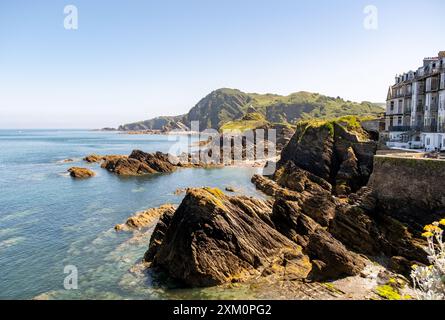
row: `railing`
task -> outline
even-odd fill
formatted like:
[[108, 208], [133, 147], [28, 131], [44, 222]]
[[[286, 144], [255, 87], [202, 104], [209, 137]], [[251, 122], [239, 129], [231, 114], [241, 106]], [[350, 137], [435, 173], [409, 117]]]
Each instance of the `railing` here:
[[391, 111], [387, 113], [385, 113], [385, 117], [392, 116], [400, 116], [404, 114], [399, 112], [395, 110], [393, 111]]
[[[389, 126], [388, 131], [401, 132], [415, 131], [416, 132], [425, 131], [426, 127], [423, 125], [415, 125], [413, 126]], [[436, 127], [437, 129], [437, 126]]]
[[438, 79], [434, 79], [431, 83], [430, 85], [427, 85], [426, 90], [426, 92], [437, 91], [439, 88], [439, 83]]
[[436, 102], [434, 102], [430, 104], [430, 108], [429, 108], [431, 112], [438, 112], [438, 103]]
[[389, 129], [389, 131], [402, 132], [409, 131], [411, 130], [411, 126], [390, 126]]
[[423, 130], [421, 131], [428, 132], [437, 132], [437, 124], [431, 124], [433, 125], [428, 125], [424, 126]]
[[444, 70], [444, 69], [443, 65], [442, 67], [437, 67], [433, 69], [424, 71], [422, 73], [418, 74], [416, 74], [415, 78], [417, 79], [421, 79], [429, 76], [432, 75], [439, 73]]
[[422, 124], [420, 125], [413, 125], [411, 126], [411, 130], [414, 131], [419, 132], [424, 130], [424, 125]]

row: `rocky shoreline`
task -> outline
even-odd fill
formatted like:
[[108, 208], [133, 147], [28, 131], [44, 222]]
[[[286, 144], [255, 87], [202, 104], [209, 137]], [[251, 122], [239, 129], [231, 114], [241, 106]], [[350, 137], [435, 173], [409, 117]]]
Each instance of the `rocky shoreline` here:
[[177, 209], [163, 213], [153, 232], [148, 249], [144, 257], [149, 269], [167, 274], [171, 278], [188, 287], [202, 287], [272, 278], [278, 281], [314, 282], [337, 281], [344, 279], [363, 276], [370, 264], [382, 262], [394, 277], [402, 277], [407, 284], [412, 264], [428, 264], [424, 248], [425, 242], [419, 235], [419, 231], [411, 228], [392, 217], [390, 213], [382, 211], [375, 191], [368, 183], [373, 171], [373, 160], [378, 144], [360, 127], [350, 127], [345, 121], [322, 124], [303, 124], [283, 151], [275, 173], [271, 176], [254, 175], [251, 181], [271, 198], [263, 200], [242, 196], [229, 196], [217, 189], [209, 188], [188, 189], [185, 198]]
[[[254, 175], [251, 182], [270, 198], [264, 200], [238, 195], [230, 196], [218, 189], [208, 187], [183, 189], [186, 194], [179, 207], [167, 205], [137, 213], [123, 224], [115, 227], [116, 231], [128, 231], [154, 227], [148, 248], [143, 258], [145, 266], [152, 272], [166, 274], [169, 278], [186, 287], [204, 287], [261, 281], [303, 283], [342, 283], [352, 286], [348, 279], [359, 283], [358, 278], [370, 278], [368, 270], [374, 263], [384, 266], [372, 278], [401, 279], [406, 286], [412, 265], [427, 265], [428, 261], [424, 250], [425, 242], [420, 236], [420, 224], [410, 223], [417, 217], [412, 211], [417, 207], [391, 211], [404, 206], [384, 205], [393, 199], [404, 200], [400, 197], [382, 190], [381, 162], [375, 162], [378, 142], [352, 118], [333, 121], [315, 122], [301, 122], [277, 159], [275, 172], [271, 175]], [[115, 155], [107, 156], [91, 155], [83, 159], [90, 163], [100, 163], [101, 167], [114, 174], [128, 176], [173, 172], [178, 168], [215, 167], [223, 164], [207, 163], [190, 164], [191, 153], [176, 158], [159, 152], [151, 154], [136, 150], [128, 156]], [[437, 216], [437, 210], [444, 207], [442, 203], [436, 201], [439, 207], [423, 208], [424, 220]], [[389, 286], [401, 296], [402, 288]], [[443, 199], [443, 191], [439, 190], [436, 199]]]

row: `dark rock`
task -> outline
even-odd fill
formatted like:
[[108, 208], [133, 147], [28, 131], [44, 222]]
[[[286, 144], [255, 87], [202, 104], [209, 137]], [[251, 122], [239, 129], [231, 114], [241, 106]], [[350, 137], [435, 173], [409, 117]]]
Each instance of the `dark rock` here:
[[377, 150], [377, 142], [373, 141], [369, 135], [362, 129], [358, 127], [348, 128], [352, 125], [339, 121], [331, 121], [311, 123], [312, 122], [304, 122], [299, 124], [295, 134], [282, 152], [281, 159], [278, 164], [278, 168], [287, 165], [288, 162], [292, 162], [295, 166], [305, 170], [325, 180], [334, 185], [334, 190], [341, 195], [345, 195], [356, 191], [366, 184], [373, 169], [373, 157]]
[[[168, 224], [162, 218], [158, 230], [164, 229], [167, 225], [164, 237], [151, 245], [145, 257], [155, 267], [163, 269], [173, 278], [181, 281], [190, 286], [210, 286], [224, 283], [249, 279], [252, 275], [279, 271], [292, 270], [296, 277], [305, 278], [311, 269], [308, 258], [302, 254], [300, 247], [279, 233], [263, 220], [259, 215], [267, 215], [271, 210], [270, 204], [266, 202], [249, 198], [239, 199], [235, 197], [229, 198], [217, 189], [190, 189], [184, 200], [176, 211]], [[292, 267], [284, 263], [286, 254], [292, 254]]]
[[164, 238], [167, 231], [170, 226], [174, 213], [174, 211], [166, 210], [161, 216], [156, 226], [150, 239], [149, 248], [144, 256], [144, 261], [153, 261], [162, 243]]
[[146, 175], [144, 174], [164, 173], [173, 172], [177, 167], [171, 163], [169, 159], [169, 155], [158, 152], [152, 154], [143, 152], [135, 149], [129, 156], [105, 156], [102, 164], [102, 168], [119, 175], [129, 176]]
[[120, 158], [113, 158], [105, 160], [102, 164], [102, 168], [103, 168], [118, 175], [127, 176], [133, 176], [137, 175], [152, 174], [157, 172], [146, 164], [138, 160], [125, 157]]
[[340, 277], [359, 274], [365, 265], [364, 260], [356, 254], [348, 250], [341, 242], [336, 239], [318, 223], [304, 213], [301, 207], [295, 202], [279, 199], [275, 202], [271, 219], [278, 231], [303, 247], [303, 252], [310, 257], [313, 267], [310, 277], [313, 280], [318, 280], [335, 279]]
[[287, 145], [283, 150], [281, 155], [281, 159], [277, 166], [284, 165], [290, 161], [300, 168], [308, 171], [326, 180], [330, 179], [334, 144], [334, 138], [332, 130], [329, 126], [314, 127], [309, 125], [305, 126], [300, 124], [295, 134]]
[[139, 150], [135, 150], [130, 154], [129, 159], [135, 159], [147, 165], [151, 168], [156, 172], [167, 173], [172, 172], [176, 169], [174, 165], [169, 161], [169, 155], [160, 152], [152, 153], [154, 154], [144, 152]]
[[341, 242], [337, 240], [328, 232], [321, 228], [317, 228], [314, 232], [310, 234], [307, 247], [305, 247], [304, 252], [308, 254], [311, 259], [324, 262], [321, 264], [316, 264], [309, 276], [310, 279], [321, 281], [322, 280], [330, 280], [348, 276], [358, 275], [365, 268], [365, 260], [353, 252], [348, 250]]
[[410, 261], [418, 261], [421, 263], [427, 263], [426, 254], [424, 250], [425, 241], [415, 237], [409, 232], [408, 228], [396, 220], [386, 215], [375, 211], [375, 205], [376, 201], [372, 194], [372, 190], [368, 188], [364, 188], [359, 196], [354, 197], [353, 204], [348, 204], [338, 207], [335, 216], [328, 230], [332, 235], [343, 243], [350, 249], [369, 256], [374, 256], [385, 255], [389, 257], [396, 256], [400, 256]]

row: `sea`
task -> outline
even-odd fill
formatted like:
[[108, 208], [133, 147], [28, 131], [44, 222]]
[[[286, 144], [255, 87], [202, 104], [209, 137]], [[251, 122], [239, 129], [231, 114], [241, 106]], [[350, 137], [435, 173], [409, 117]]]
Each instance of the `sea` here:
[[[233, 187], [241, 194], [262, 197], [249, 180], [259, 169], [247, 167], [228, 167], [212, 169], [180, 169], [173, 173], [136, 177], [120, 177], [108, 172], [97, 164], [88, 164], [81, 159], [90, 154], [130, 154], [132, 150], [137, 149], [147, 152], [159, 151], [177, 153], [197, 141], [197, 137], [165, 135], [130, 135], [111, 132], [80, 130], [0, 130], [0, 299], [218, 299], [255, 298], [255, 293], [248, 287], [238, 286], [195, 289], [183, 287], [158, 274], [141, 267], [140, 261], [148, 247], [151, 230], [132, 233], [115, 231], [113, 226], [124, 222], [136, 212], [168, 203], [180, 204], [185, 194], [175, 194], [176, 189], [207, 186], [220, 188]], [[95, 177], [84, 180], [74, 180], [67, 173], [67, 169], [73, 166], [88, 167], [97, 173]]]

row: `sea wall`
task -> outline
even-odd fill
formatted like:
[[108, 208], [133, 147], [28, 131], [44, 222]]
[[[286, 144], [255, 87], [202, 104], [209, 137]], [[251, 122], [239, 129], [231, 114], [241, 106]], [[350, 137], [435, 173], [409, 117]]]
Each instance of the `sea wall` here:
[[375, 156], [374, 163], [374, 169], [369, 182], [378, 201], [378, 209], [418, 230], [423, 226], [445, 216], [445, 161], [413, 158], [405, 158], [389, 156]]

